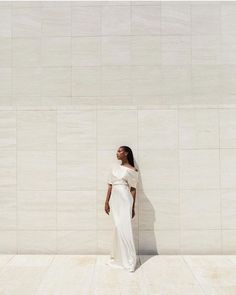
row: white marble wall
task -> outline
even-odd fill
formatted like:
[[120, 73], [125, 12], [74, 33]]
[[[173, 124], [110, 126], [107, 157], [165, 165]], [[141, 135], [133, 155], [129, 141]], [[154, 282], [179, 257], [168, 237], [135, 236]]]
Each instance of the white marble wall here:
[[236, 46], [236, 2], [151, 2], [24, 2], [0, 2], [0, 253], [73, 253], [78, 254], [109, 253], [112, 229], [112, 219], [103, 211], [107, 187], [106, 180], [108, 170], [116, 157], [116, 150], [121, 145], [129, 145], [133, 150], [136, 164], [140, 172], [140, 180], [137, 195], [136, 216], [133, 222], [137, 253], [184, 254], [195, 253], [206, 254], [235, 253], [236, 245]]

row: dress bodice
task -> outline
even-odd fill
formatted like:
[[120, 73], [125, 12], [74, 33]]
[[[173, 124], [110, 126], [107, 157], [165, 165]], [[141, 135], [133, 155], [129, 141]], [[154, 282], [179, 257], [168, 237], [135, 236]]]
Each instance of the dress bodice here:
[[138, 183], [138, 178], [139, 174], [138, 171], [137, 171], [133, 169], [119, 164], [114, 164], [116, 165], [113, 165], [109, 172], [107, 179], [107, 181], [109, 184], [116, 185], [125, 185], [127, 186], [136, 188]]

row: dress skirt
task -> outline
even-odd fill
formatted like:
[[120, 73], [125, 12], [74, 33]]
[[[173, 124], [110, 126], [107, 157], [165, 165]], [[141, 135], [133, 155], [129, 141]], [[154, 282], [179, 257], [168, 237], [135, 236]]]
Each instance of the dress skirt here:
[[111, 213], [113, 220], [113, 232], [112, 243], [111, 256], [112, 260], [115, 260], [115, 264], [121, 265], [125, 268], [129, 270], [134, 270], [136, 265], [136, 252], [135, 248], [131, 221], [132, 217], [132, 210], [133, 198], [127, 186], [122, 184], [113, 186], [112, 193], [111, 201], [110, 203]]
[[128, 168], [122, 169], [124, 167], [121, 167], [120, 173], [116, 173], [113, 178], [112, 185], [112, 189], [110, 199], [110, 211], [112, 218], [113, 223], [112, 244], [110, 255], [109, 265], [112, 266], [125, 269], [130, 271], [134, 271], [136, 266], [137, 260], [136, 252], [132, 227], [132, 215], [133, 197], [130, 191], [130, 186], [128, 181], [132, 177], [132, 173], [137, 171], [131, 172]]

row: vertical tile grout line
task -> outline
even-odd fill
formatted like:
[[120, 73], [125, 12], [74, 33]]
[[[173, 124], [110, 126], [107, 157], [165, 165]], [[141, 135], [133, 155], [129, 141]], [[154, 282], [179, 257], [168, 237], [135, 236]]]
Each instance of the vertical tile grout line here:
[[[179, 159], [179, 200], [180, 220], [180, 254], [182, 255], [184, 254], [183, 247], [183, 231], [184, 233], [182, 214], [183, 213], [182, 208], [182, 197], [181, 199], [182, 194], [182, 190], [184, 190], [184, 186], [182, 189], [181, 182], [181, 154], [180, 135], [180, 114], [182, 109], [178, 104], [178, 147], [179, 153], [178, 151]], [[190, 37], [190, 87], [190, 91], [192, 97], [192, 95], [193, 67], [193, 57], [192, 50], [193, 42], [192, 37], [193, 31], [192, 12], [192, 3], [188, 1], [189, 5], [189, 9], [190, 27], [189, 33]], [[193, 109], [195, 112], [196, 108], [194, 105], [192, 109], [191, 107], [190, 110]], [[188, 108], [184, 108], [185, 111], [187, 111], [190, 109]]]
[[219, 183], [219, 189], [220, 207], [220, 248], [221, 256], [223, 253], [223, 247], [222, 230], [222, 198], [221, 181], [221, 157], [220, 140], [220, 133], [221, 135], [220, 128], [220, 120], [221, 116], [220, 115], [220, 111], [219, 106], [217, 111], [218, 127], [218, 145], [219, 145], [218, 149], [219, 169], [219, 173], [218, 177]]
[[[19, 250], [18, 248], [19, 244], [18, 240], [19, 236], [18, 229], [18, 187], [17, 183], [18, 181], [17, 172], [18, 164], [17, 166], [18, 154], [17, 129], [18, 121], [17, 123], [18, 109], [16, 105], [15, 104], [14, 110], [15, 108], [15, 120], [16, 134], [15, 132], [16, 140], [16, 155], [15, 153], [16, 159], [15, 169], [16, 177], [16, 187], [15, 191], [16, 195], [16, 219], [15, 236], [16, 240], [15, 242], [16, 250], [16, 254], [19, 254]], [[13, 4], [12, 2], [10, 7], [11, 15], [11, 105], [13, 102], [13, 22], [12, 24], [13, 18]]]
[[[160, 86], [158, 90], [159, 96], [157, 93], [157, 96], [161, 97], [161, 101], [163, 98], [163, 90], [162, 86], [163, 78], [162, 61], [162, 18], [163, 10], [162, 12], [163, 6], [162, 8], [163, 3], [164, 2], [160, 1], [160, 15], [159, 13], [160, 23], [159, 38], [159, 48], [160, 52], [159, 61], [159, 65], [157, 65], [159, 68], [159, 81], [161, 85]], [[154, 226], [154, 239], [156, 244], [157, 242], [157, 236], [158, 230], [155, 229], [155, 224]], [[159, 253], [157, 244], [155, 245], [156, 253], [155, 255], [158, 257]], [[160, 107], [159, 105], [157, 111], [160, 110], [162, 109], [163, 111], [163, 108], [160, 109]], [[155, 211], [154, 215], [156, 216], [157, 214]], [[156, 109], [156, 104], [155, 106], [155, 111]], [[153, 108], [152, 109], [153, 111]]]
[[73, 106], [73, 78], [72, 80], [73, 74], [73, 44], [72, 27], [72, 0], [69, 0], [70, 6], [69, 5], [70, 13], [70, 71], [71, 69], [70, 74], [71, 74], [70, 77], [70, 108], [68, 109], [75, 109], [71, 106]]
[[[96, 95], [95, 105], [95, 109], [93, 106], [93, 110], [95, 110], [95, 161], [95, 174], [96, 172], [95, 179], [96, 184], [95, 186], [96, 190], [95, 194], [96, 198], [96, 242], [95, 259], [92, 273], [91, 278], [91, 287], [93, 289], [89, 291], [95, 293], [95, 276], [97, 264], [98, 256], [98, 250], [99, 246], [98, 239], [99, 236], [98, 231], [98, 175], [98, 169], [97, 171], [98, 163], [98, 153], [97, 146], [98, 148], [97, 139], [97, 129], [98, 109], [98, 102], [101, 98], [102, 93], [101, 89], [102, 85], [101, 80], [101, 56], [102, 38], [101, 34], [102, 28], [102, 5], [100, 1], [99, 4], [99, 16], [100, 22], [99, 20], [100, 28], [99, 49], [99, 99]], [[97, 38], [96, 34], [95, 37]]]
[[178, 244], [179, 250], [179, 254], [182, 254], [182, 246], [181, 248], [182, 242], [182, 214], [181, 197], [180, 179], [180, 139], [180, 127], [179, 120], [180, 114], [180, 110], [177, 106], [177, 147], [178, 171], [178, 190], [177, 188], [178, 194], [178, 205], [179, 223], [179, 246]]
[[[179, 251], [182, 256], [183, 252], [182, 245], [183, 232], [182, 213], [181, 193], [183, 189], [181, 186], [181, 165], [180, 163], [181, 159], [181, 155], [180, 136], [180, 114], [182, 109], [180, 105], [178, 103], [177, 108], [178, 113], [177, 111], [178, 140], [178, 185], [179, 205]], [[188, 1], [189, 5], [189, 9], [190, 29], [190, 34], [189, 32], [190, 40], [190, 90], [192, 94], [192, 3]], [[192, 108], [195, 110], [195, 107]]]
[[[18, 138], [17, 134], [18, 130], [18, 111], [17, 104], [15, 101], [15, 108], [14, 106], [15, 112], [15, 120], [16, 134], [15, 132], [16, 140], [16, 171], [15, 169], [16, 177], [16, 220], [16, 224], [15, 231], [16, 229], [15, 235], [16, 241], [15, 243], [16, 247], [16, 251], [15, 251], [18, 256], [19, 252], [19, 238], [18, 227], [19, 229], [18, 222], [19, 219], [18, 216], [19, 203], [18, 196], [18, 177], [17, 173], [18, 167]], [[11, 2], [10, 11], [11, 9], [11, 105], [13, 102], [13, 23], [12, 25], [13, 17], [13, 2]]]
[[[39, 6], [40, 12], [40, 21], [41, 29], [40, 27], [41, 32], [40, 37], [40, 97], [40, 106], [43, 106], [43, 102], [42, 95], [43, 97], [42, 92], [43, 94], [42, 88], [43, 82], [42, 84], [43, 71], [44, 67], [42, 66], [43, 46], [43, 17], [44, 9], [43, 2], [42, 0], [40, 7]], [[44, 107], [41, 108], [44, 109]]]
[[[56, 112], [56, 252], [57, 256], [59, 254], [58, 251], [58, 114], [59, 108], [58, 110], [58, 105], [57, 103]], [[41, 63], [42, 65], [42, 61], [41, 59]]]
[[[193, 94], [192, 92], [193, 86], [192, 87], [193, 83], [193, 55], [192, 51], [193, 45], [193, 28], [192, 13], [193, 9], [192, 4], [193, 6], [192, 2], [189, 2], [190, 8], [190, 62], [191, 60], [190, 65], [190, 88], [191, 98]], [[196, 109], [196, 107], [192, 107], [195, 109]]]
[[[221, 256], [223, 253], [223, 242], [222, 215], [222, 198], [221, 179], [221, 139], [221, 130], [220, 126], [221, 118], [221, 114], [220, 103], [218, 99], [217, 117], [218, 121], [218, 146], [219, 166], [219, 187], [220, 207], [220, 243], [221, 249], [220, 247], [221, 252]], [[219, 43], [220, 43], [220, 52], [221, 54], [222, 35], [222, 25], [221, 21], [222, 7], [221, 2], [220, 0], [219, 7], [219, 15], [220, 37]], [[220, 101], [222, 97], [222, 95], [221, 80], [218, 82], [220, 83]], [[221, 79], [221, 60], [220, 61], [220, 73], [219, 78]], [[219, 56], [219, 52], [218, 50], [218, 55], [216, 56]], [[217, 63], [218, 65], [218, 60]]]
[[102, 87], [101, 80], [101, 54], [102, 38], [101, 34], [102, 26], [102, 5], [100, 1], [99, 3], [99, 21], [100, 29], [99, 48], [99, 92], [100, 96], [99, 99], [96, 95], [96, 99], [95, 101], [96, 105], [95, 110], [95, 133], [96, 145], [95, 143], [96, 148], [95, 155], [96, 167], [95, 172], [96, 170], [96, 258], [93, 275], [94, 277], [94, 274], [96, 266], [98, 251], [99, 246], [98, 239], [99, 235], [98, 234], [98, 191], [98, 178], [97, 173], [98, 175], [98, 168], [97, 170], [98, 164], [98, 153], [97, 146], [98, 148], [97, 139], [97, 129], [98, 109], [98, 102], [101, 98], [101, 85]]
[[56, 111], [56, 254], [58, 254], [58, 108]]
[[[98, 256], [98, 250], [99, 246], [98, 239], [99, 236], [98, 231], [98, 185], [98, 178], [97, 173], [98, 175], [98, 168], [97, 170], [98, 164], [98, 159], [97, 140], [97, 128], [98, 108], [98, 101], [101, 97], [101, 49], [102, 39], [101, 35], [102, 23], [102, 6], [100, 1], [98, 7], [99, 11], [99, 21], [100, 29], [99, 48], [99, 66], [98, 64], [99, 70], [99, 99], [97, 95], [96, 94], [95, 104], [95, 108], [93, 107], [94, 112], [95, 110], [95, 174], [95, 180], [96, 184], [95, 186], [96, 206], [96, 229], [95, 227], [96, 235], [96, 247], [95, 254], [96, 258], [94, 264], [93, 273], [91, 278], [92, 282], [92, 287], [93, 285], [93, 280], [95, 272]], [[96, 34], [94, 38], [97, 38]]]
[[[19, 240], [18, 225], [18, 177], [17, 173], [18, 167], [18, 138], [17, 134], [18, 128], [18, 118], [17, 120], [18, 114], [18, 110], [17, 105], [16, 103], [14, 108], [15, 118], [15, 129], [16, 127], [15, 134], [15, 140], [16, 146], [15, 157], [15, 179], [16, 183], [15, 183], [16, 203], [16, 214], [15, 233], [15, 239], [16, 239], [15, 243], [16, 249], [15, 248], [16, 255], [19, 254], [19, 243], [18, 238]], [[11, 106], [13, 102], [13, 22], [13, 4], [11, 1], [10, 10], [11, 32]]]

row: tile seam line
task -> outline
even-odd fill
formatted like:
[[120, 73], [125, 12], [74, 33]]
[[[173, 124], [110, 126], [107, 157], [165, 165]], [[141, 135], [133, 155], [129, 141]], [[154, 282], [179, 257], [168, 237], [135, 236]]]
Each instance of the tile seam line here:
[[[221, 183], [222, 185], [221, 178], [221, 173], [222, 175], [221, 166], [222, 166], [221, 163], [221, 111], [220, 107], [217, 108], [218, 126], [218, 146], [219, 148], [218, 153], [219, 165], [218, 163], [219, 175], [219, 180], [218, 178], [219, 183], [219, 187], [220, 207], [220, 243], [221, 255], [223, 255], [223, 232], [222, 227], [223, 229], [222, 220], [222, 190]], [[222, 39], [222, 23], [221, 19], [222, 13], [222, 1], [220, 1], [219, 4], [219, 35], [220, 50], [219, 48], [220, 55], [220, 59], [221, 59]], [[220, 66], [219, 73], [218, 73], [220, 81], [219, 82], [221, 85], [221, 74], [222, 76], [221, 69], [221, 65], [218, 66]], [[220, 86], [220, 100], [222, 100], [222, 89]], [[218, 106], [220, 105], [219, 102], [219, 98], [218, 101]]]
[[39, 289], [40, 289], [40, 287], [42, 284], [44, 279], [47, 275], [47, 274], [53, 263], [55, 259], [55, 255], [46, 254], [46, 255], [51, 256], [52, 256], [52, 259], [48, 266], [46, 268], [41, 278], [40, 279], [39, 285], [38, 286], [36, 290], [34, 291], [36, 292], [35, 295], [37, 294]]
[[[15, 244], [16, 248], [15, 250], [16, 254], [19, 254], [19, 242], [18, 223], [18, 219], [19, 221], [18, 214], [18, 207], [19, 203], [18, 196], [18, 131], [18, 112], [16, 107], [14, 111], [15, 115], [15, 120], [16, 134], [15, 132], [16, 140], [16, 155], [15, 153], [16, 159], [16, 165], [15, 169], [16, 177], [16, 202], [16, 224], [15, 231], [16, 229], [15, 236], [16, 239]], [[12, 72], [13, 64], [13, 6], [12, 4], [10, 8], [11, 14], [11, 106], [13, 103], [13, 70]]]
[[202, 294], [208, 295], [206, 291], [205, 291], [198, 278], [197, 278], [189, 264], [187, 263], [186, 258], [185, 260], [186, 255], [181, 255], [182, 260], [183, 260], [187, 267], [190, 271], [192, 274], [192, 275], [198, 284], [198, 285], [202, 291], [204, 293]]

